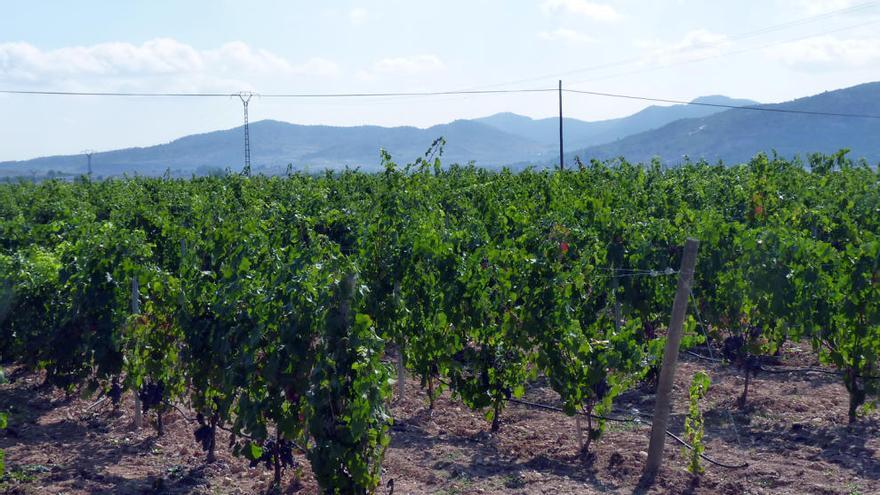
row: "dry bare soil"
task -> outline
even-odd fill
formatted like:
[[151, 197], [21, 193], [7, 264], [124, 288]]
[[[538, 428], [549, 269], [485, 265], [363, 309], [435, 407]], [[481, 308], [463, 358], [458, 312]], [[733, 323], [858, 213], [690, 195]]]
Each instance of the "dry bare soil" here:
[[[736, 370], [684, 355], [677, 374], [672, 431], [682, 432], [689, 379], [699, 369], [709, 370], [713, 383], [704, 403], [707, 455], [729, 464], [749, 463], [744, 469], [727, 469], [707, 464], [704, 476], [695, 479], [686, 470], [687, 460], [680, 445], [667, 441], [664, 469], [648, 493], [880, 494], [880, 422], [877, 415], [864, 416], [854, 427], [847, 426], [846, 409], [847, 394], [837, 376], [815, 373], [759, 374], [751, 385], [749, 405], [742, 411], [734, 404], [744, 382]], [[410, 380], [405, 397], [391, 406], [395, 420], [379, 493], [414, 493], [555, 493], [641, 493], [637, 486], [646, 455], [649, 426], [643, 423], [609, 423], [605, 435], [591, 446], [591, 455], [579, 458], [574, 419], [561, 414], [510, 403], [504, 413], [500, 432], [494, 435], [480, 412], [472, 412], [445, 394], [430, 414], [425, 394]], [[0, 434], [0, 448], [6, 449], [7, 473], [0, 483], [0, 494], [147, 494], [151, 493], [238, 494], [266, 493], [272, 472], [255, 467], [221, 449], [218, 462], [206, 466], [205, 456], [193, 438], [189, 411], [169, 413], [164, 437], [157, 437], [154, 428], [130, 429], [132, 404], [125, 401], [117, 411], [107, 402], [94, 407], [95, 399], [66, 398], [64, 393], [40, 385], [42, 377], [13, 367], [4, 369], [11, 382], [0, 386], [0, 409], [10, 412], [10, 430]], [[299, 456], [300, 468], [285, 475], [283, 493], [318, 493], [306, 460]], [[617, 402], [617, 416], [626, 417], [653, 411], [653, 395], [634, 390]], [[806, 347], [787, 347], [781, 361], [786, 365], [816, 366], [815, 359]], [[554, 404], [554, 393], [538, 382], [528, 390], [525, 400]]]

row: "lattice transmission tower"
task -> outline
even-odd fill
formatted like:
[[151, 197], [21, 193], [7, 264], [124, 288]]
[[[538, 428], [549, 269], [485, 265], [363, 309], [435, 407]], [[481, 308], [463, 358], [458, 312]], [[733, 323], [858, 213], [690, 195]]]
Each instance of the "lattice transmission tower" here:
[[245, 175], [250, 175], [251, 169], [250, 146], [249, 127], [248, 108], [250, 100], [253, 96], [253, 92], [240, 92], [239, 96], [243, 104], [244, 118], [244, 152], [245, 162], [244, 171]]
[[81, 153], [85, 155], [87, 158], [87, 173], [88, 177], [92, 178], [92, 157], [95, 152], [94, 150], [89, 149], [87, 150], [83, 150]]

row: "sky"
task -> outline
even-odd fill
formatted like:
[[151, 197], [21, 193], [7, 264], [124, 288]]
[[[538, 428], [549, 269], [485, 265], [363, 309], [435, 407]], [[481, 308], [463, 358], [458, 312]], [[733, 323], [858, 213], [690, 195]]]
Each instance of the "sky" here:
[[[718, 94], [772, 103], [880, 79], [880, 0], [446, 0], [442, 1], [400, 0], [301, 1], [297, 0], [164, 0], [96, 1], [42, 0], [38, 2], [4, 2], [0, 26], [0, 90], [18, 90], [257, 93], [328, 93], [429, 91], [555, 87], [560, 78], [566, 88], [684, 100]], [[0, 161], [158, 144], [189, 134], [236, 127], [242, 124], [242, 102], [232, 97], [181, 99], [0, 95]], [[302, 124], [412, 126], [421, 127], [508, 111], [539, 118], [558, 114], [556, 93], [523, 94], [345, 99], [279, 99], [255, 97], [250, 104], [250, 120], [273, 119]], [[636, 101], [566, 93], [563, 112], [569, 117], [595, 121], [629, 115], [649, 104]]]

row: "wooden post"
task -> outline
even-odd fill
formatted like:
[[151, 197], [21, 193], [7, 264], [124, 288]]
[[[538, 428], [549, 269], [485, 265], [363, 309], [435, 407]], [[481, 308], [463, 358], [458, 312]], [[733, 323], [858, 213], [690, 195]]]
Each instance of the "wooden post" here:
[[[403, 400], [405, 389], [405, 372], [404, 349], [404, 338], [401, 336], [398, 343], [397, 370], [397, 378], [398, 400]], [[393, 289], [395, 308], [395, 314], [398, 314], [400, 303], [400, 282], [396, 281]]]
[[[131, 311], [134, 316], [140, 314], [139, 291], [139, 283], [138, 276], [134, 275], [132, 279], [131, 296]], [[142, 406], [138, 391], [139, 390], [134, 390], [134, 412], [133, 425], [135, 429], [141, 428], [143, 423]]]
[[185, 298], [183, 283], [183, 267], [184, 259], [186, 255], [186, 241], [183, 237], [180, 241], [180, 259], [181, 259], [179, 268], [180, 286], [180, 291], [178, 295], [178, 299], [179, 309], [184, 310]]
[[404, 350], [402, 345], [399, 345], [398, 348], [397, 368], [398, 382], [398, 395], [399, 399], [403, 399], [404, 394], [405, 390], [405, 367], [404, 358], [403, 354]]
[[671, 318], [667, 333], [667, 338], [657, 392], [647, 461], [641, 482], [649, 484], [653, 481], [661, 465], [666, 434], [671, 406], [671, 397], [684, 320], [685, 318], [698, 250], [699, 241], [694, 239], [688, 239], [685, 244], [676, 294], [673, 305]]
[[575, 414], [576, 424], [576, 433], [578, 444], [578, 451], [579, 455], [583, 453], [584, 445], [582, 429], [581, 422], [580, 414]]
[[619, 280], [616, 269], [615, 271], [613, 264], [612, 266], [613, 276], [612, 285], [614, 296], [614, 316], [615, 328], [618, 333], [620, 332], [621, 320], [621, 309], [618, 292], [619, 288]]

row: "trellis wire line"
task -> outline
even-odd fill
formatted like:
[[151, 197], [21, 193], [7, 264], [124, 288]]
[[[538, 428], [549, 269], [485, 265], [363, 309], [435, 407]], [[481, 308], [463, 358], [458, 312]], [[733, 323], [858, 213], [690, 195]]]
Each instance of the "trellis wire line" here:
[[[816, 373], [833, 375], [838, 376], [843, 376], [844, 372], [837, 370], [828, 370], [810, 367], [804, 368], [791, 368], [777, 367], [777, 369], [768, 369], [761, 365], [760, 371], [772, 374], [803, 373]], [[723, 362], [722, 360], [715, 358], [711, 347], [708, 342], [709, 338], [704, 325], [705, 325], [699, 312], [699, 309], [692, 291], [691, 290], [690, 296], [697, 318], [697, 320], [707, 340], [707, 347], [710, 357], [703, 356], [697, 353], [690, 351], [686, 351], [691, 355], [703, 359], [716, 362]], [[880, 380], [880, 376], [864, 375], [856, 375], [856, 377], [865, 380]]]
[[[804, 373], [815, 373], [839, 376], [843, 376], [846, 374], [839, 370], [828, 370], [820, 368], [811, 367], [799, 368], [794, 368], [781, 366], [773, 367], [777, 369], [771, 369], [761, 366], [759, 369], [760, 371], [772, 374]], [[866, 375], [854, 375], [858, 378], [864, 380], [880, 380], [880, 376]]]
[[[693, 306], [698, 325], [701, 329], [706, 340], [706, 346], [708, 350], [710, 359], [714, 361], [716, 359], [712, 350], [708, 333], [701, 314], [695, 297], [693, 294], [693, 286], [689, 290], [689, 298]], [[735, 419], [729, 409], [724, 408], [734, 430], [738, 445], [742, 447], [741, 439]], [[754, 439], [752, 439], [752, 443], [754, 446]]]
[[716, 363], [721, 363], [725, 362], [722, 359], [706, 356], [690, 350], [686, 350], [685, 352], [689, 355], [697, 358], [700, 359]]
[[689, 297], [694, 309], [695, 315], [698, 323], [706, 339], [706, 343], [710, 358], [715, 359], [710, 343], [710, 339], [700, 312], [699, 307], [693, 294], [693, 290], [692, 287], [689, 291]]
[[614, 275], [618, 278], [638, 277], [643, 276], [654, 278], [662, 276], [666, 276], [678, 274], [680, 272], [677, 270], [672, 270], [672, 272], [668, 269], [663, 271], [652, 271], [640, 273], [628, 273], [626, 274]]
[[[575, 412], [575, 415], [588, 416], [594, 419], [637, 424], [648, 425], [648, 423], [639, 419], [636, 415], [632, 418], [623, 418], [602, 416], [584, 412]], [[509, 402], [535, 408], [568, 414], [563, 409], [553, 406], [510, 398]], [[731, 469], [740, 469], [748, 467], [748, 463], [737, 465], [726, 464], [715, 460], [704, 454], [700, 454], [701, 458], [716, 466]], [[666, 429], [665, 433], [682, 445], [690, 450], [694, 450], [694, 447], [679, 437]]]
[[600, 267], [599, 267], [594, 268], [598, 270], [612, 271], [622, 273], [656, 274], [671, 274], [678, 272], [670, 267], [660, 270], [651, 269], [629, 268]]
[[[198, 421], [194, 418], [189, 417], [177, 404], [167, 401], [163, 403], [175, 409], [183, 419], [189, 422], [198, 424]], [[237, 436], [253, 441], [257, 441], [255, 438], [242, 432], [236, 432], [218, 423], [215, 428]], [[307, 454], [308, 450], [302, 447], [292, 440], [288, 440], [292, 445], [302, 453]]]
[[[563, 409], [558, 407], [545, 404], [531, 402], [522, 400], [523, 399], [510, 398], [509, 401], [516, 404], [557, 412], [566, 413]], [[576, 411], [574, 414], [584, 416], [589, 416], [594, 419], [605, 420], [615, 422], [626, 422], [645, 423], [637, 418], [623, 418], [597, 415], [590, 413]]]

